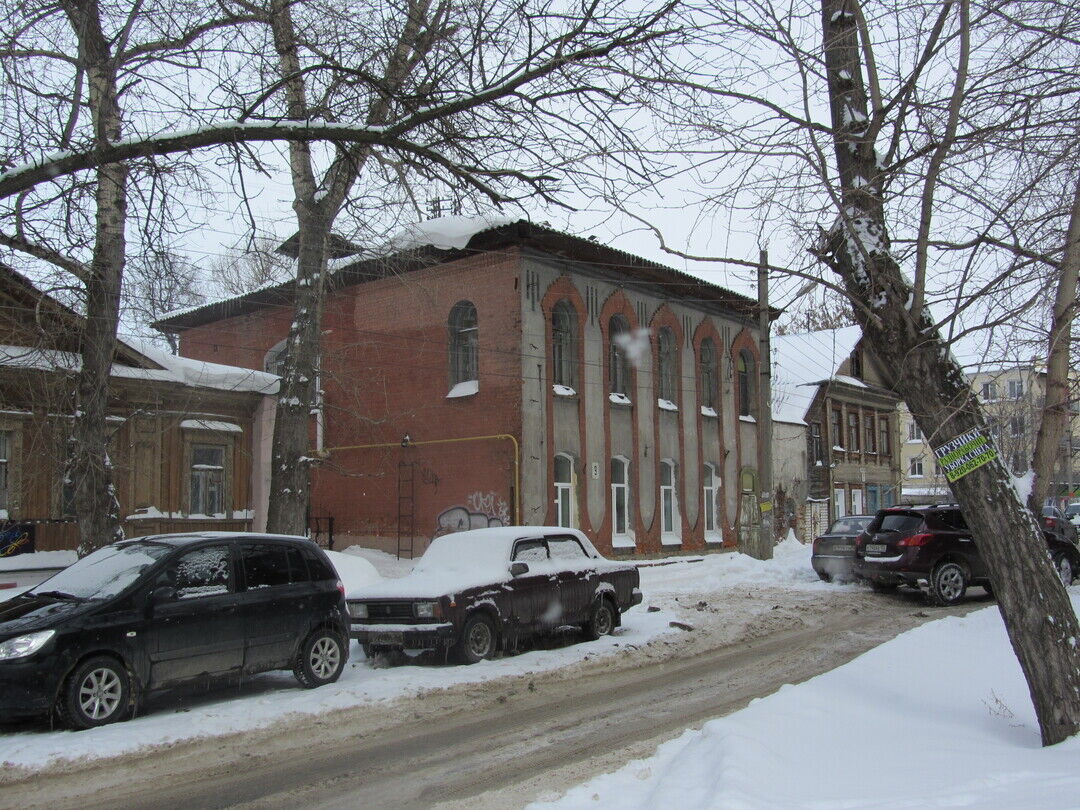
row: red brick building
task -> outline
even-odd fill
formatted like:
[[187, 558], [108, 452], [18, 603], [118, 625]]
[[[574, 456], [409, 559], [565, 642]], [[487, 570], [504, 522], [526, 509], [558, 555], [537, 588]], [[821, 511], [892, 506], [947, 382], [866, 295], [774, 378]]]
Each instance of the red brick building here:
[[[383, 259], [334, 259], [323, 325], [321, 408], [313, 416], [312, 443], [329, 452], [314, 472], [312, 514], [334, 517], [338, 546], [354, 542], [394, 549], [399, 542], [419, 553], [433, 535], [464, 528], [512, 523], [575, 525], [605, 551], [645, 554], [733, 545], [740, 525], [749, 526], [757, 519], [756, 496], [760, 446], [757, 419], [769, 417], [757, 399], [758, 342], [754, 301], [642, 258], [523, 221], [490, 227], [475, 224], [456, 239], [431, 235], [468, 224], [458, 218], [417, 225], [411, 248]], [[293, 316], [291, 283], [176, 315], [159, 326], [181, 335], [182, 355], [256, 369], [273, 369]]]

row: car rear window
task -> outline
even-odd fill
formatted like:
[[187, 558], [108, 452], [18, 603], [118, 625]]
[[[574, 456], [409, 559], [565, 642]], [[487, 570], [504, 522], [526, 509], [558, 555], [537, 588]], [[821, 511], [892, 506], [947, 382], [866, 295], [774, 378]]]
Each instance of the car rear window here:
[[915, 531], [923, 522], [922, 514], [910, 513], [886, 512], [878, 516], [867, 530], [871, 532], [892, 532], [905, 533]]
[[871, 521], [873, 519], [869, 517], [847, 517], [836, 520], [829, 529], [828, 534], [856, 534], [862, 532]]

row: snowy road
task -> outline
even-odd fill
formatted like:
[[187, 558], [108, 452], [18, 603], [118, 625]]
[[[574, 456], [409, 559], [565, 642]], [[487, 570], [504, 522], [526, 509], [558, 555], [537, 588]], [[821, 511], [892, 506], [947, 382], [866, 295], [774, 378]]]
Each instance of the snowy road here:
[[[988, 604], [979, 597], [952, 611], [927, 610], [915, 595], [881, 596], [843, 587], [797, 593], [759, 588], [752, 599], [759, 608], [733, 631], [731, 621], [717, 621], [750, 595], [733, 593], [698, 603], [702, 621], [690, 632], [660, 639], [616, 657], [600, 657], [561, 669], [424, 691], [399, 701], [356, 708], [227, 737], [198, 740], [126, 759], [121, 768], [116, 761], [41, 772], [29, 782], [4, 786], [4, 806], [95, 807], [381, 807], [508, 808], [554, 794], [651, 751], [658, 743], [746, 705], [751, 700], [835, 667], [909, 628], [948, 613], [963, 613]], [[687, 592], [681, 599], [692, 606], [697, 595]]]

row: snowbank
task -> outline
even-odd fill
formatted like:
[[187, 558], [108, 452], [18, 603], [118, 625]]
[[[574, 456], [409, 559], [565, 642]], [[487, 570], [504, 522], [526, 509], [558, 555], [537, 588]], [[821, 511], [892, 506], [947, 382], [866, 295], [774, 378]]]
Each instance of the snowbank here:
[[0, 558], [0, 571], [13, 571], [56, 568], [58, 569], [67, 567], [76, 561], [77, 555], [75, 551], [44, 551], [27, 553]]
[[950, 617], [918, 627], [837, 669], [754, 702], [736, 714], [713, 721], [659, 747], [653, 757], [628, 763], [620, 770], [577, 787], [555, 802], [531, 804], [529, 808], [679, 808], [685, 810], [853, 808], [978, 807], [982, 810], [1025, 808], [1074, 808], [1080, 806], [1080, 738], [1043, 750], [1028, 691], [995, 606], [962, 617]]

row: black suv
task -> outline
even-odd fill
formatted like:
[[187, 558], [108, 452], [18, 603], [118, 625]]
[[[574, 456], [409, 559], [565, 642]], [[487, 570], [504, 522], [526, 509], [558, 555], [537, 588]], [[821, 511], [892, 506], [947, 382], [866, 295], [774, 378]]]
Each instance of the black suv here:
[[129, 716], [144, 692], [201, 679], [291, 668], [302, 686], [313, 687], [336, 681], [348, 657], [348, 625], [343, 586], [325, 554], [307, 538], [239, 533], [156, 535], [117, 543], [94, 552], [31, 590], [0, 604], [0, 714], [8, 716], [42, 714], [53, 711], [75, 729], [101, 725]]
[[[989, 590], [988, 572], [960, 510], [956, 504], [894, 506], [880, 511], [856, 542], [854, 573], [856, 578], [867, 581], [877, 591], [887, 591], [902, 585], [917, 587], [926, 583], [930, 600], [935, 604], [944, 606], [959, 603], [969, 585], [979, 585]], [[1080, 549], [1060, 536], [1044, 531], [1049, 553], [1064, 585], [1072, 584], [1075, 571], [1080, 571]]]

